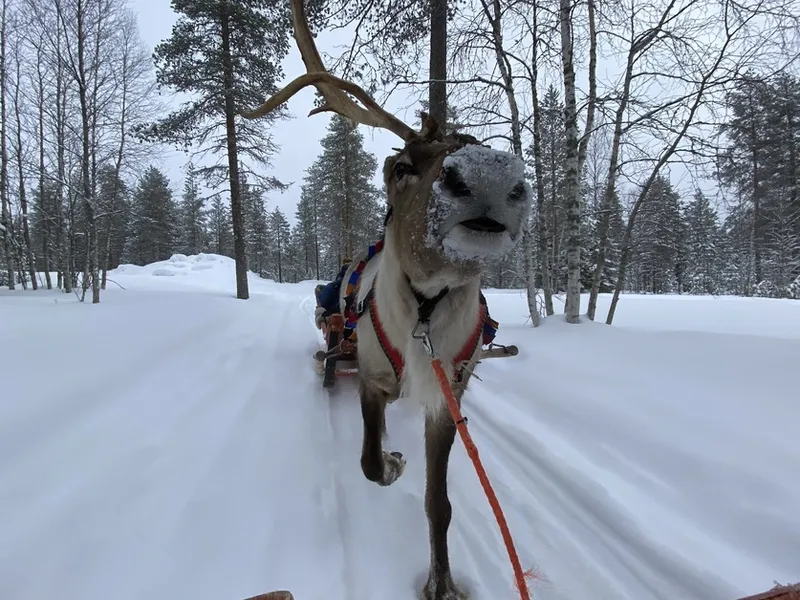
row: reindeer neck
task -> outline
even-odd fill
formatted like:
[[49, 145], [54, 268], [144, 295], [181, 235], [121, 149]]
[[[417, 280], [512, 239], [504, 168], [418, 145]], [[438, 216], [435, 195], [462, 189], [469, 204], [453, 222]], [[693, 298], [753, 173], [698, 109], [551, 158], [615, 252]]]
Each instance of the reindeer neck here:
[[398, 328], [410, 332], [421, 318], [429, 320], [433, 326], [446, 324], [459, 327], [462, 321], [469, 327], [473, 326], [475, 315], [479, 309], [480, 278], [473, 278], [465, 282], [446, 275], [430, 277], [425, 281], [414, 281], [404, 270], [392, 244], [386, 244], [376, 282], [377, 301], [381, 308], [381, 315], [392, 322]]

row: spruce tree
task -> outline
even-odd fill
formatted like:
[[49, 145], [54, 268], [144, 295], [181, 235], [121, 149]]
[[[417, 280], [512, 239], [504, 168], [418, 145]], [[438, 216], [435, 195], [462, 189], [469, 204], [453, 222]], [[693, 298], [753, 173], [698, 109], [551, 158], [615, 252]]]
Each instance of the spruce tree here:
[[343, 117], [335, 114], [328, 126], [328, 133], [321, 141], [323, 151], [309, 171], [308, 189], [317, 199], [320, 240], [323, 245], [321, 275], [326, 278], [331, 278], [336, 274], [343, 259], [351, 259], [378, 237], [382, 221], [382, 208], [378, 198], [378, 191], [372, 182], [377, 166], [377, 158], [363, 149], [363, 136], [355, 124]]
[[684, 212], [687, 230], [687, 290], [695, 294], [714, 294], [718, 293], [721, 276], [719, 269], [720, 247], [720, 234], [717, 214], [709, 200], [701, 191], [697, 190], [692, 201], [686, 207]]
[[[720, 128], [727, 138], [727, 147], [718, 161], [718, 171], [722, 183], [738, 202], [735, 218], [726, 229], [736, 236], [730, 242], [737, 245], [738, 261], [750, 261], [752, 265], [741, 265], [743, 273], [751, 273], [746, 286], [755, 294], [786, 296], [791, 294], [788, 288], [800, 273], [800, 108], [800, 79], [784, 73], [769, 78], [750, 72], [743, 75], [727, 98], [731, 116]], [[750, 229], [749, 242], [742, 240], [739, 230], [742, 226]]]
[[[227, 181], [230, 192], [234, 253], [236, 264], [237, 298], [249, 298], [247, 274], [246, 235], [240, 186], [240, 161], [268, 168], [270, 156], [277, 150], [269, 132], [270, 123], [286, 115], [284, 107], [261, 119], [249, 121], [236, 117], [239, 111], [256, 107], [277, 91], [276, 83], [282, 76], [280, 62], [287, 53], [290, 16], [288, 3], [260, 0], [172, 0], [171, 6], [179, 16], [170, 38], [159, 44], [154, 53], [159, 87], [166, 86], [180, 93], [192, 94], [195, 98], [164, 118], [139, 130], [143, 136], [189, 147], [198, 142], [218, 157], [226, 156], [224, 163], [198, 169], [215, 188]], [[284, 186], [275, 177], [262, 180], [263, 189]]]
[[179, 252], [188, 255], [198, 254], [206, 249], [208, 245], [207, 226], [207, 213], [204, 207], [205, 201], [200, 191], [193, 163], [190, 162], [186, 167], [186, 176], [183, 193], [179, 206]]
[[269, 230], [273, 243], [272, 254], [273, 272], [277, 274], [277, 279], [281, 284], [284, 280], [284, 270], [287, 263], [287, 254], [290, 238], [290, 226], [285, 216], [281, 210], [277, 207], [269, 214]]
[[[542, 179], [545, 195], [545, 202], [543, 209], [551, 243], [548, 249], [552, 290], [556, 292], [566, 289], [567, 272], [566, 263], [566, 252], [561, 243], [565, 238], [566, 213], [562, 182], [565, 176], [565, 135], [564, 108], [559, 96], [559, 92], [554, 85], [550, 85], [541, 102], [541, 112], [542, 160], [543, 166]], [[529, 165], [533, 166], [533, 150], [529, 149]]]
[[208, 233], [209, 243], [212, 253], [233, 258], [234, 253], [233, 246], [233, 234], [231, 222], [230, 207], [225, 204], [218, 193], [212, 199], [210, 208], [208, 212]]
[[322, 178], [315, 171], [314, 165], [307, 171], [295, 215], [296, 221], [293, 236], [299, 256], [297, 262], [300, 277], [304, 279], [320, 279], [320, 251], [318, 211], [318, 204], [321, 199]]
[[633, 241], [635, 250], [631, 263], [630, 277], [635, 279], [635, 286], [640, 290], [654, 293], [681, 292], [685, 278], [685, 253], [686, 235], [679, 195], [664, 176], [658, 176], [645, 199], [636, 222]]
[[273, 245], [269, 232], [267, 211], [261, 191], [254, 187], [243, 176], [241, 185], [242, 191], [242, 202], [246, 225], [246, 245], [248, 257], [249, 270], [262, 275], [269, 272], [270, 262], [270, 252]]
[[106, 280], [106, 272], [120, 264], [126, 241], [128, 224], [130, 216], [130, 204], [128, 187], [111, 165], [104, 165], [98, 169], [97, 194], [97, 202], [102, 212], [108, 214], [106, 218], [98, 219], [98, 250], [100, 266], [103, 273], [101, 287], [105, 290]]
[[168, 179], [157, 168], [150, 166], [141, 177], [133, 196], [128, 236], [124, 254], [128, 262], [141, 265], [168, 259], [173, 253], [178, 242], [177, 208], [174, 202]]

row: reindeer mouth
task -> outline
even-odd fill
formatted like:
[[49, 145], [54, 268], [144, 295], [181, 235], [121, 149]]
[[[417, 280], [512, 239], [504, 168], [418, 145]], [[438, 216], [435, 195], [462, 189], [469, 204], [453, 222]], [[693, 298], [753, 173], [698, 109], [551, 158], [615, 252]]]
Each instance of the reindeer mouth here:
[[502, 233], [506, 231], [506, 227], [497, 221], [487, 217], [481, 217], [463, 221], [459, 224], [473, 231], [489, 233]]

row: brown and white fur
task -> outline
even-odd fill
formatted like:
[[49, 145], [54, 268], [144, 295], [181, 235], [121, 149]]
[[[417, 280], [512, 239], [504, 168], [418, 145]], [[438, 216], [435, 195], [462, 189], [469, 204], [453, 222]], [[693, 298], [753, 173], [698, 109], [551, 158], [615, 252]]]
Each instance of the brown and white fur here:
[[313, 40], [304, 11], [303, 0], [292, 0], [293, 33], [307, 70], [253, 111], [239, 113], [250, 120], [270, 113], [306, 86], [314, 85], [326, 102], [310, 114], [333, 111], [361, 124], [388, 129], [404, 140], [404, 147], [384, 162], [384, 177], [392, 216], [387, 224], [383, 251], [369, 262], [360, 282], [359, 299], [363, 299], [375, 280], [377, 311], [390, 343], [402, 353], [405, 368], [402, 381], [396, 381], [395, 374], [378, 341], [370, 312], [364, 313], [357, 324], [359, 392], [363, 419], [362, 469], [367, 479], [387, 487], [403, 474], [405, 462], [400, 453], [383, 451], [386, 404], [404, 396], [424, 406], [425, 414], [426, 482], [425, 508], [429, 523], [430, 563], [429, 577], [421, 593], [423, 600], [455, 600], [465, 597], [453, 583], [446, 540], [452, 513], [447, 491], [448, 462], [456, 430], [422, 343], [411, 335], [418, 321], [417, 302], [411, 286], [426, 297], [434, 297], [446, 286], [449, 290], [431, 314], [429, 335], [436, 355], [450, 372], [451, 383], [459, 404], [477, 360], [480, 344], [467, 363], [461, 382], [453, 380], [452, 361], [474, 332], [479, 315], [480, 278], [484, 259], [509, 252], [521, 238], [531, 205], [531, 189], [524, 179], [524, 165], [517, 156], [480, 145], [476, 139], [460, 134], [444, 135], [433, 120], [424, 116], [422, 130], [417, 132], [378, 105], [361, 87], [327, 73]]
[[[411, 336], [418, 319], [418, 303], [410, 285], [427, 297], [434, 297], [446, 286], [450, 290], [436, 306], [430, 320], [430, 337], [435, 353], [450, 372], [454, 392], [459, 404], [477, 360], [480, 344], [471, 358], [460, 382], [453, 381], [452, 361], [472, 335], [478, 318], [482, 258], [511, 250], [520, 238], [530, 208], [531, 192], [524, 179], [523, 166], [517, 157], [474, 144], [464, 145], [465, 137], [446, 137], [440, 141], [408, 146], [385, 162], [384, 175], [392, 216], [387, 225], [383, 251], [368, 263], [360, 283], [358, 299], [362, 301], [375, 279], [378, 316], [392, 345], [402, 352], [405, 366], [402, 381], [397, 381], [393, 369], [378, 341], [369, 310], [358, 321], [358, 379], [363, 422], [361, 466], [366, 477], [380, 485], [389, 485], [402, 475], [406, 462], [400, 453], [382, 449], [386, 405], [401, 396], [424, 406], [425, 414], [426, 480], [425, 504], [430, 540], [430, 571], [422, 596], [425, 600], [453, 600], [465, 597], [455, 586], [450, 571], [447, 537], [452, 512], [447, 492], [448, 461], [456, 430], [429, 358], [420, 341]], [[496, 233], [478, 232], [461, 224], [479, 218], [491, 219], [505, 229]]]

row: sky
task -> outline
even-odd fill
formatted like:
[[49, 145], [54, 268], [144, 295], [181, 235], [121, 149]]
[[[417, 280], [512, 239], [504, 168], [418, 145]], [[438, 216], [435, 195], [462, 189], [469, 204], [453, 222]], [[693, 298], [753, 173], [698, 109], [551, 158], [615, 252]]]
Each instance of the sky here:
[[[310, 87], [298, 93], [288, 102], [288, 109], [294, 118], [277, 122], [273, 127], [274, 139], [281, 148], [272, 159], [274, 169], [271, 173], [285, 183], [295, 182], [290, 188], [283, 192], [272, 192], [267, 198], [267, 210], [279, 207], [293, 224], [295, 209], [300, 197], [300, 188], [305, 171], [322, 151], [320, 141], [325, 134], [330, 117], [327, 113], [307, 117], [308, 112], [313, 108], [314, 90]], [[169, 0], [129, 0], [131, 8], [138, 13], [140, 36], [151, 52], [159, 42], [169, 37], [178, 15], [171, 10]], [[361, 126], [365, 149], [375, 155], [378, 161], [374, 184], [380, 188], [381, 182], [381, 170], [384, 158], [393, 153], [392, 146], [398, 146], [399, 138], [388, 132], [365, 126]], [[182, 152], [165, 149], [159, 160], [153, 160], [169, 177], [174, 194], [180, 195], [185, 175], [182, 169], [189, 158]], [[339, 56], [350, 39], [347, 30], [332, 32], [321, 32], [315, 40], [321, 53], [327, 52]], [[280, 84], [284, 84], [305, 72], [305, 67], [292, 40], [289, 53], [283, 62], [284, 78]], [[415, 122], [414, 107], [407, 108], [409, 102], [406, 96], [398, 96], [390, 99], [384, 106], [410, 125]], [[162, 90], [161, 101], [169, 104], [167, 90]], [[179, 106], [178, 100], [171, 103], [174, 109]]]

